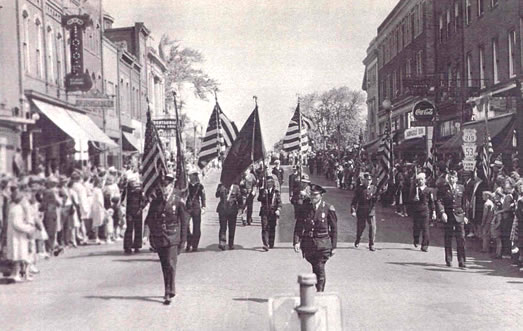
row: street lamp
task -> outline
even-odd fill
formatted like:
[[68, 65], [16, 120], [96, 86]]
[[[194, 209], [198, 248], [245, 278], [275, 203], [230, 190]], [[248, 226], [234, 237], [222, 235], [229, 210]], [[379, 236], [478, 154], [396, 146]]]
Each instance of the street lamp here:
[[394, 156], [392, 146], [393, 148], [392, 139], [392, 119], [391, 117], [393, 105], [389, 99], [384, 99], [382, 102], [382, 108], [386, 111], [387, 115], [387, 127], [384, 133], [389, 135], [390, 145], [390, 160], [391, 168], [392, 168]]

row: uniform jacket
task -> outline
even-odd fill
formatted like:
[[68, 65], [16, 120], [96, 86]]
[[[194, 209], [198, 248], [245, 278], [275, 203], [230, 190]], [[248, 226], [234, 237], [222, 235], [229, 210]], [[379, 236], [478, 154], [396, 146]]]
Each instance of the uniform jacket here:
[[451, 187], [450, 183], [446, 182], [441, 184], [438, 188], [437, 195], [437, 210], [439, 214], [446, 213], [450, 223], [454, 220], [458, 223], [463, 223], [464, 221], [466, 206], [465, 192], [464, 186], [460, 184], [456, 184], [455, 188]]
[[279, 191], [273, 188], [269, 191], [266, 189], [261, 189], [257, 200], [261, 202], [261, 206], [259, 215], [264, 216], [273, 215], [277, 211], [281, 211], [282, 205], [281, 196]]
[[351, 204], [351, 209], [356, 211], [357, 217], [364, 217], [375, 216], [375, 206], [378, 196], [376, 186], [372, 185], [365, 187], [361, 185], [356, 188], [354, 197]]
[[189, 212], [196, 212], [201, 210], [201, 208], [206, 208], [206, 198], [204, 186], [199, 182], [195, 184], [189, 184], [188, 189], [188, 195], [186, 201], [186, 206]]
[[300, 183], [297, 181], [297, 177], [298, 177], [296, 174], [292, 173], [289, 177], [289, 192], [291, 196], [291, 197], [297, 193], [299, 193], [299, 186], [296, 184]]
[[309, 198], [304, 202], [303, 211], [297, 219], [294, 231], [294, 245], [300, 243], [301, 248], [305, 250], [316, 249], [320, 250], [329, 249], [335, 249], [337, 245], [337, 216], [334, 207], [323, 200], [319, 204], [316, 210]]
[[219, 213], [226, 213], [228, 212], [233, 213], [237, 213], [237, 212], [243, 201], [240, 190], [239, 186], [235, 184], [231, 185], [230, 190], [221, 184], [219, 184], [216, 192], [215, 196], [220, 199], [216, 211]]
[[[422, 214], [427, 215], [433, 211], [435, 211], [435, 206], [433, 194], [432, 190], [426, 186], [422, 189], [415, 185], [411, 191], [409, 200], [411, 205], [412, 211], [418, 214]], [[418, 191], [418, 198], [416, 201], [416, 191]]]
[[159, 197], [151, 201], [148, 214], [146, 221], [150, 230], [150, 239], [151, 245], [155, 248], [175, 246], [183, 247], [187, 238], [187, 231], [186, 216], [184, 210], [184, 206], [182, 201], [176, 197], [175, 193], [170, 193], [169, 196], [165, 197], [159, 193]]
[[272, 170], [272, 174], [276, 176], [278, 179], [280, 185], [282, 185], [284, 181], [284, 172], [283, 168], [278, 168], [274, 167]]
[[127, 189], [126, 187], [124, 199], [126, 199], [126, 212], [130, 214], [135, 215], [139, 213], [145, 206], [145, 198], [143, 194], [143, 191], [141, 187], [134, 187], [130, 184], [127, 184]]

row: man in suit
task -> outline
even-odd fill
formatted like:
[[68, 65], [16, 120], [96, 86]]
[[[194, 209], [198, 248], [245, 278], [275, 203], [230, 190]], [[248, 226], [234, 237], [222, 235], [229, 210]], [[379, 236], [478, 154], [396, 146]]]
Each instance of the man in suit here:
[[236, 221], [239, 209], [242, 203], [242, 198], [239, 185], [233, 183], [230, 188], [225, 187], [221, 182], [217, 188], [215, 196], [220, 199], [216, 210], [219, 216], [219, 248], [224, 251], [227, 241], [226, 232], [227, 234], [227, 227], [229, 231], [228, 238], [228, 243], [229, 249], [234, 250], [234, 242], [236, 225]]
[[197, 169], [194, 169], [189, 172], [189, 178], [188, 195], [186, 201], [187, 212], [192, 220], [193, 229], [192, 234], [189, 228], [188, 230], [188, 234], [186, 251], [190, 251], [197, 252], [201, 234], [201, 215], [205, 213], [206, 205], [206, 199], [204, 186], [199, 182], [199, 173]]
[[318, 292], [323, 292], [325, 288], [326, 278], [325, 265], [329, 258], [335, 254], [335, 250], [337, 246], [337, 216], [334, 207], [322, 199], [322, 194], [326, 192], [320, 185], [310, 184], [310, 196], [306, 196], [309, 192], [303, 190], [302, 195], [304, 195], [303, 207], [297, 217], [294, 232], [294, 248], [297, 253], [301, 250], [304, 258], [311, 264], [313, 273], [317, 276], [317, 282], [316, 287]]
[[370, 173], [362, 173], [360, 179], [360, 185], [356, 188], [354, 197], [351, 204], [352, 215], [357, 218], [357, 236], [354, 245], [356, 248], [358, 247], [367, 223], [369, 226], [369, 251], [375, 251], [375, 240], [377, 228], [376, 229], [375, 206], [378, 197], [377, 188], [371, 182]]
[[414, 247], [417, 247], [420, 242], [420, 233], [422, 237], [421, 251], [426, 252], [428, 251], [430, 237], [429, 236], [429, 217], [435, 218], [435, 208], [432, 190], [426, 186], [426, 177], [425, 173], [419, 173], [416, 177], [416, 184], [412, 188], [410, 195], [410, 200], [413, 222], [413, 240]]
[[150, 243], [157, 252], [160, 259], [164, 281], [164, 287], [165, 291], [164, 300], [164, 305], [170, 305], [172, 298], [176, 295], [175, 286], [175, 280], [177, 257], [186, 242], [187, 230], [186, 220], [183, 203], [180, 198], [179, 192], [176, 192], [173, 186], [174, 174], [167, 174], [164, 179], [163, 186], [163, 190], [159, 189], [156, 193], [156, 198], [151, 201], [149, 210], [146, 221], [150, 230]]
[[449, 171], [445, 182], [440, 183], [437, 192], [437, 210], [441, 219], [445, 224], [444, 230], [445, 232], [445, 255], [446, 265], [450, 267], [452, 264], [452, 237], [456, 237], [457, 247], [458, 262], [460, 268], [465, 268], [466, 253], [465, 252], [465, 232], [464, 225], [469, 222], [465, 216], [466, 205], [463, 185], [457, 183], [458, 176], [456, 171]]
[[282, 205], [280, 193], [274, 186], [274, 179], [272, 176], [268, 176], [267, 181], [267, 187], [261, 189], [258, 198], [261, 203], [260, 213], [262, 225], [262, 236], [263, 248], [266, 252], [270, 248], [274, 248], [275, 234], [276, 225], [279, 218]]
[[280, 167], [280, 159], [279, 161], [278, 159], [274, 161], [275, 165], [275, 166], [272, 170], [272, 174], [275, 175], [279, 183], [280, 187], [283, 185], [284, 179], [284, 172], [283, 168]]

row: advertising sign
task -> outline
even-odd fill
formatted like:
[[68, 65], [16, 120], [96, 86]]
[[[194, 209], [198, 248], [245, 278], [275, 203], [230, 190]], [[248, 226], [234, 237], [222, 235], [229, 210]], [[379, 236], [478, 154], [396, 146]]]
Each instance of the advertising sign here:
[[67, 91], [88, 91], [92, 86], [92, 82], [88, 72], [84, 72], [83, 53], [83, 32], [87, 26], [91, 25], [92, 22], [87, 14], [82, 15], [67, 15], [62, 17], [62, 25], [70, 32], [70, 54], [71, 72], [66, 75], [64, 84]]
[[154, 119], [153, 121], [158, 131], [159, 136], [164, 138], [168, 138], [175, 137], [176, 135], [176, 119]]
[[426, 135], [426, 131], [425, 127], [414, 127], [412, 128], [406, 129], [404, 132], [404, 138], [405, 140], [422, 137]]
[[414, 117], [417, 121], [426, 122], [430, 122], [433, 120], [435, 113], [435, 107], [430, 101], [426, 100], [423, 100], [416, 103], [413, 108], [413, 113]]

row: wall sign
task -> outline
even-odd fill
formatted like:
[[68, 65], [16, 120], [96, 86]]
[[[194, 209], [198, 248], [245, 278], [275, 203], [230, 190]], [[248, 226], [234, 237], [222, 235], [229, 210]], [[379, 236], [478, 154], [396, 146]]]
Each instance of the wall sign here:
[[66, 75], [64, 84], [67, 91], [87, 91], [93, 86], [89, 73], [84, 71], [83, 54], [83, 32], [87, 26], [92, 25], [92, 21], [87, 14], [82, 15], [67, 15], [62, 18], [62, 25], [70, 32], [70, 54], [71, 72]]
[[413, 108], [413, 114], [414, 118], [418, 121], [425, 122], [429, 122], [433, 120], [434, 119], [435, 111], [435, 106], [429, 101], [427, 100], [423, 100], [416, 103]]
[[404, 138], [405, 140], [417, 138], [422, 137], [426, 135], [426, 132], [425, 127], [415, 127], [407, 129], [404, 132]]

